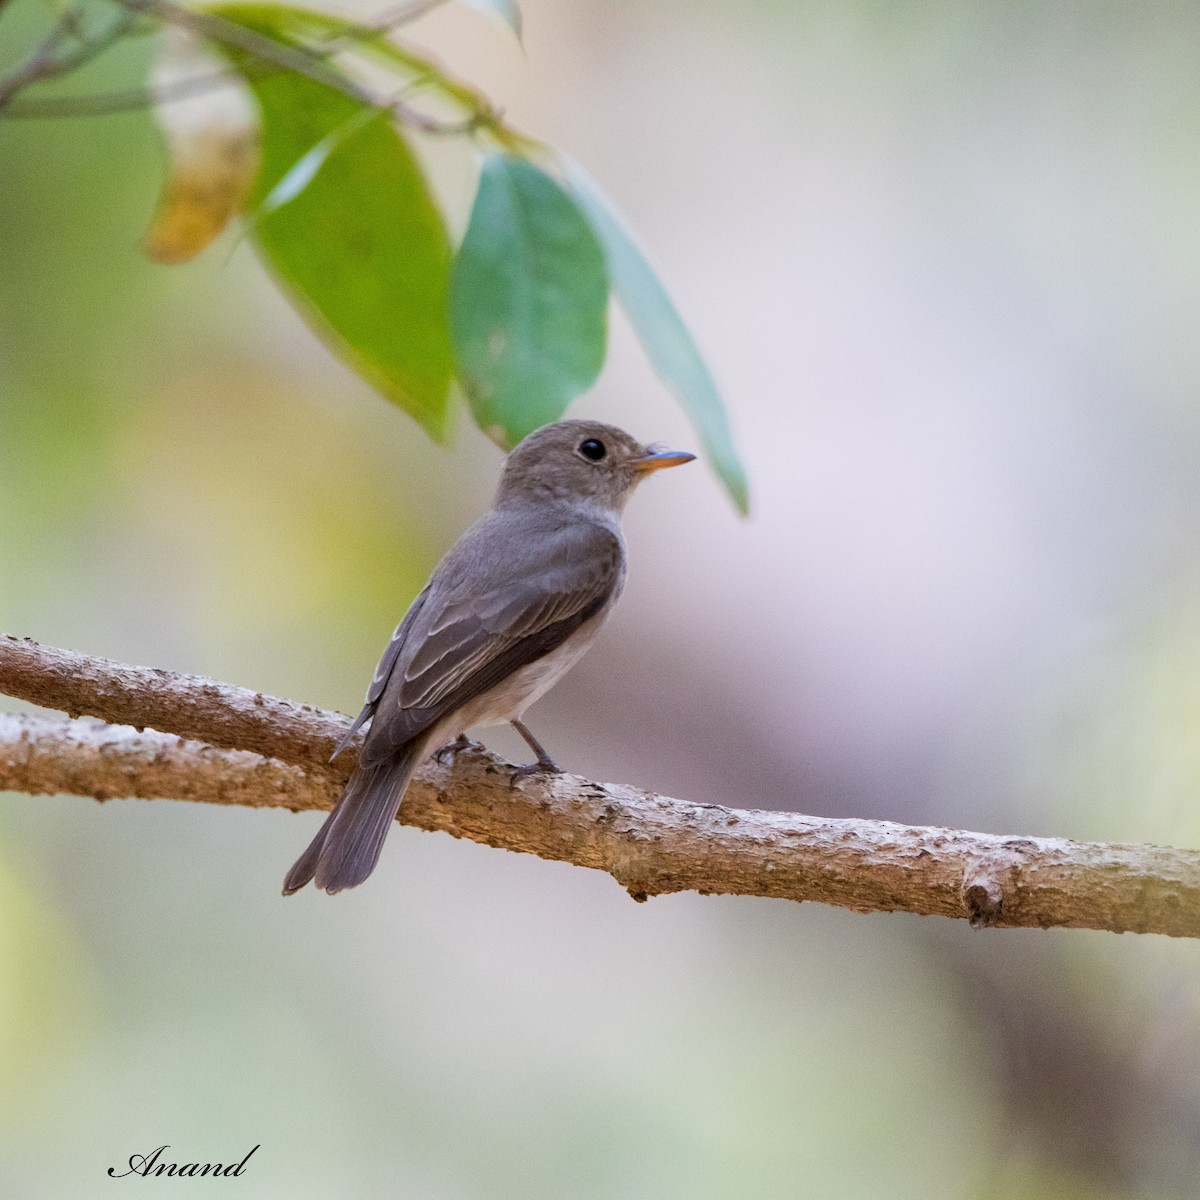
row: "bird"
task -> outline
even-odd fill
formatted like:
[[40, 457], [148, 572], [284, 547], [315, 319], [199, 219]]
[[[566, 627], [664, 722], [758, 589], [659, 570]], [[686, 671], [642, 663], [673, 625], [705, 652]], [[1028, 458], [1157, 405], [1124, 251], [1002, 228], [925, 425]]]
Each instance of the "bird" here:
[[626, 577], [626, 547], [619, 519], [631, 494], [647, 474], [693, 461], [694, 454], [641, 443], [618, 427], [594, 421], [573, 419], [546, 425], [525, 436], [506, 458], [492, 507], [451, 547], [396, 628], [372, 678], [362, 710], [333, 752], [335, 758], [369, 722], [356, 765], [334, 809], [285, 878], [283, 895], [291, 895], [310, 882], [331, 895], [359, 885], [373, 872], [413, 772], [431, 753], [460, 745], [466, 728], [511, 723], [537, 757], [515, 774], [560, 770], [523, 721], [524, 712], [585, 654], [619, 599]]

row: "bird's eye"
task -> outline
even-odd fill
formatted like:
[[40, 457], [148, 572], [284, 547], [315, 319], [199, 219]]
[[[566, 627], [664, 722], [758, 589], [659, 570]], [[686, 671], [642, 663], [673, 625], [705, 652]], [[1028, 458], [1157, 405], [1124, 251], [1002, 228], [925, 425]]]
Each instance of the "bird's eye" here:
[[581, 442], [578, 448], [578, 452], [587, 459], [593, 462], [598, 462], [606, 456], [606, 446], [598, 439], [590, 438]]

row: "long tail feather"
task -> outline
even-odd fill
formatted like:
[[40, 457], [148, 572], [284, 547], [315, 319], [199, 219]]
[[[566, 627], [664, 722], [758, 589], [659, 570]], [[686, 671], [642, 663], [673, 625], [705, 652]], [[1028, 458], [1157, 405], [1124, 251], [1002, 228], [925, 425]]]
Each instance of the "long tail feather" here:
[[377, 765], [358, 767], [348, 782], [338, 803], [308, 847], [287, 874], [282, 892], [288, 896], [315, 879], [316, 886], [332, 894], [361, 884], [375, 868], [384, 842], [396, 815], [405, 789], [418, 761], [421, 746], [409, 744], [395, 757]]

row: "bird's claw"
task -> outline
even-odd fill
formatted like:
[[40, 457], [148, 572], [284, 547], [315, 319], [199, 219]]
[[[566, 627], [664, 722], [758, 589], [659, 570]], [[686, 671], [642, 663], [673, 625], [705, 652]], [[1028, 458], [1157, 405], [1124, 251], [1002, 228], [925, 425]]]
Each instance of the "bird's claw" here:
[[545, 759], [529, 764], [517, 766], [511, 769], [509, 779], [509, 787], [514, 789], [518, 780], [537, 775], [559, 775], [565, 773], [551, 759]]
[[433, 755], [434, 760], [443, 765], [453, 762], [457, 754], [471, 746], [471, 740], [464, 734], [460, 734], [454, 740], [439, 748]]

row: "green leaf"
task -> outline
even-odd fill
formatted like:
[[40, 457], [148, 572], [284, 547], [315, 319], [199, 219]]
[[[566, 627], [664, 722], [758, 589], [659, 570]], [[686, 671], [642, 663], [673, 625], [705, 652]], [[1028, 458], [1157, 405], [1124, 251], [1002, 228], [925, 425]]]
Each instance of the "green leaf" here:
[[537, 167], [523, 158], [499, 153], [485, 162], [469, 224], [453, 269], [450, 294], [450, 325], [460, 378], [480, 428], [507, 448], [537, 427], [560, 418], [568, 403], [596, 380], [605, 356], [608, 284], [603, 251], [589, 223], [563, 188]]
[[478, 10], [495, 16], [508, 25], [516, 37], [520, 41], [522, 37], [522, 14], [517, 0], [463, 0], [469, 6]]
[[348, 31], [359, 27], [350, 22], [321, 11], [292, 5], [251, 2], [247, 1], [214, 6], [209, 10], [223, 17], [288, 45], [305, 44], [310, 45], [341, 36]]
[[300, 159], [293, 166], [271, 190], [255, 211], [254, 218], [258, 220], [293, 200], [309, 186], [334, 150], [369, 121], [383, 118], [384, 113], [365, 106], [353, 118], [338, 129], [325, 136]]
[[707, 458], [740, 512], [746, 514], [749, 505], [746, 473], [734, 447], [732, 435], [719, 391], [692, 337], [658, 277], [607, 196], [579, 165], [562, 158], [569, 185], [604, 247], [613, 288], [657, 374], [676, 395], [695, 428]]
[[[386, 120], [370, 120], [371, 107], [331, 87], [288, 70], [248, 70], [245, 74], [262, 110], [263, 158], [252, 206], [262, 209], [250, 232], [252, 240], [297, 309], [333, 350], [381, 392], [415, 418], [439, 442], [448, 437], [453, 359], [446, 318], [451, 252], [445, 226], [417, 162], [405, 140]], [[209, 11], [290, 45], [289, 22], [305, 17], [301, 11], [262, 5], [228, 5]], [[234, 64], [244, 69], [245, 60], [232, 53]]]

